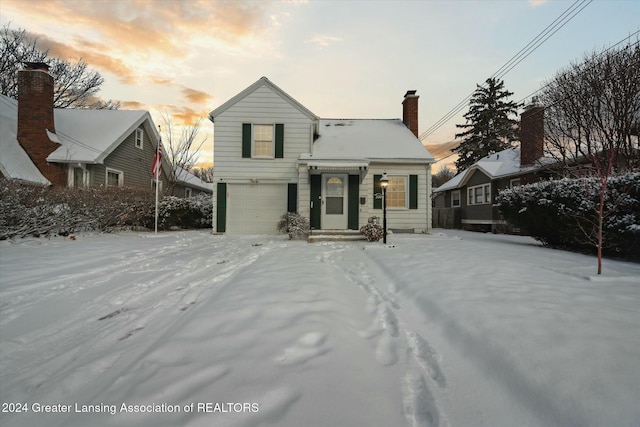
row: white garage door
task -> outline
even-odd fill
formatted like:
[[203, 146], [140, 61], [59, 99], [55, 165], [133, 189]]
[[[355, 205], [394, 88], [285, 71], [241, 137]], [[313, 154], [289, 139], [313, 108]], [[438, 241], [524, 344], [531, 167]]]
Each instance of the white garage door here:
[[275, 184], [229, 184], [227, 188], [227, 218], [228, 222], [227, 233], [232, 234], [278, 234], [276, 226], [281, 215], [287, 211], [287, 185]]

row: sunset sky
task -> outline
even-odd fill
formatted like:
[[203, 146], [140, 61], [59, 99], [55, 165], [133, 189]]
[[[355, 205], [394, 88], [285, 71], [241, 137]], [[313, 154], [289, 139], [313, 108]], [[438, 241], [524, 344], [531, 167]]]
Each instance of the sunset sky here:
[[[123, 109], [149, 109], [157, 125], [162, 123], [161, 113], [170, 113], [176, 122], [193, 123], [264, 75], [320, 117], [329, 118], [399, 118], [402, 114], [401, 100], [406, 90], [415, 89], [420, 97], [420, 134], [434, 124], [523, 48], [573, 4], [575, 0], [377, 1], [263, 1], [73, 0], [1, 0], [0, 22], [36, 35], [51, 55], [74, 61], [80, 57], [106, 79], [99, 94], [104, 99], [120, 100]], [[514, 93], [513, 99], [520, 102], [571, 61], [579, 61], [585, 52], [605, 49], [639, 30], [640, 0], [595, 0], [504, 77], [505, 86]], [[452, 141], [466, 108], [422, 142], [429, 145]], [[212, 161], [212, 124], [206, 120], [201, 133], [208, 138], [199, 160]]]

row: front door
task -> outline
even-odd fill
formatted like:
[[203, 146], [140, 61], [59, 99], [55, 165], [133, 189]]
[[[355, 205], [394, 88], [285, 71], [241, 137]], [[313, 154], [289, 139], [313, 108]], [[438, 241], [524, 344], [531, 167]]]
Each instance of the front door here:
[[322, 217], [321, 221], [322, 229], [347, 229], [348, 223], [348, 175], [344, 174], [322, 174]]

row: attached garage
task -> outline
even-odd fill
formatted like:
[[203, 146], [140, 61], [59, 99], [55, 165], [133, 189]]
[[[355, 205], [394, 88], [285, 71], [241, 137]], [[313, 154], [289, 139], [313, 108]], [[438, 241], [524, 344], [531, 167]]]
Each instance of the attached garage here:
[[288, 189], [287, 184], [227, 184], [227, 207], [226, 216], [227, 222], [226, 231], [230, 234], [277, 234], [276, 227], [281, 215], [287, 211]]

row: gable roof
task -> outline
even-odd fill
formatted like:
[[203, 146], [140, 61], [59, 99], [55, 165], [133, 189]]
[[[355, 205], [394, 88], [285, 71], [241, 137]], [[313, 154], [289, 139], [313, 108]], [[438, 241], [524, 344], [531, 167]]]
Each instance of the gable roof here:
[[17, 101], [0, 94], [0, 171], [6, 178], [20, 180], [31, 184], [50, 185], [51, 183], [38, 169], [19, 143], [17, 139]]
[[313, 120], [318, 120], [317, 116], [273, 83], [266, 77], [261, 77], [260, 79], [209, 113], [209, 119], [214, 123], [215, 118], [244, 98], [261, 87], [266, 86], [276, 93], [295, 108], [310, 119]]
[[400, 119], [320, 119], [318, 132], [319, 138], [313, 142], [312, 153], [302, 155], [299, 160], [362, 160], [373, 161], [382, 160], [386, 161], [397, 160], [405, 162], [431, 163], [435, 160], [430, 153]]
[[[47, 131], [50, 140], [61, 145], [47, 157], [47, 161], [57, 163], [103, 163], [104, 159], [124, 141], [141, 124], [146, 123], [145, 130], [151, 133], [157, 142], [160, 136], [148, 112], [139, 110], [101, 110], [65, 109], [55, 108], [54, 113], [56, 133]], [[0, 106], [2, 113], [2, 142], [4, 148], [5, 140], [10, 142], [12, 137], [23, 152], [16, 139], [17, 129], [17, 101], [2, 95]], [[26, 165], [22, 165], [26, 169], [30, 168]]]
[[68, 163], [77, 162], [99, 164], [129, 136], [139, 126], [148, 121], [145, 130], [152, 133], [155, 141], [159, 141], [159, 134], [148, 112], [139, 110], [90, 110], [68, 109], [54, 109], [56, 134], [48, 132], [49, 139], [62, 145], [47, 157], [47, 161], [61, 163]]
[[467, 169], [461, 172], [445, 183], [433, 190], [435, 192], [440, 192], [463, 187], [471, 177], [476, 170], [479, 170], [493, 180], [494, 179], [524, 174], [539, 169], [541, 165], [546, 164], [554, 160], [543, 157], [539, 159], [537, 164], [521, 167], [520, 162], [520, 146], [507, 149], [484, 157]]

